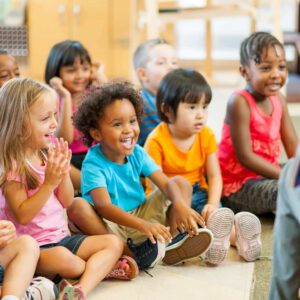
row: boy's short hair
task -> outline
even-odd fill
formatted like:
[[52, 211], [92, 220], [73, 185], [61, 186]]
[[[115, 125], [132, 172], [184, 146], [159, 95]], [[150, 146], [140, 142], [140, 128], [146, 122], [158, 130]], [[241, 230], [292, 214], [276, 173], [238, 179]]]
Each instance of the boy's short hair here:
[[139, 90], [135, 88], [131, 82], [123, 80], [117, 80], [104, 84], [99, 88], [94, 88], [90, 93], [85, 96], [85, 98], [79, 106], [77, 111], [73, 117], [74, 124], [77, 129], [83, 134], [83, 141], [86, 145], [91, 146], [94, 140], [90, 134], [90, 129], [98, 128], [99, 120], [103, 117], [105, 108], [116, 100], [122, 99], [126, 99], [130, 101], [134, 107], [138, 121], [140, 122], [144, 111], [143, 108], [143, 104], [141, 96]]
[[275, 37], [271, 34], [267, 32], [254, 32], [241, 43], [240, 50], [240, 64], [243, 65], [248, 65], [251, 59], [252, 60], [253, 59], [256, 64], [260, 64], [261, 58], [263, 54], [264, 49], [268, 48], [270, 46], [275, 47], [276, 45], [284, 49], [284, 47], [282, 43]]
[[163, 104], [172, 110], [176, 119], [177, 111], [180, 102], [191, 103], [198, 103], [203, 95], [205, 96], [205, 103], [209, 104], [211, 100], [212, 96], [212, 92], [210, 87], [205, 78], [198, 72], [194, 70], [186, 69], [179, 68], [168, 73], [162, 80], [159, 85], [158, 90], [156, 101], [158, 115], [162, 121], [168, 123], [170, 122], [167, 117], [163, 112], [161, 108]]
[[144, 68], [146, 65], [149, 59], [149, 53], [151, 49], [157, 45], [165, 44], [170, 45], [164, 39], [160, 38], [156, 38], [154, 39], [146, 40], [146, 41], [140, 44], [134, 53], [133, 58], [134, 69], [136, 70], [139, 68]]

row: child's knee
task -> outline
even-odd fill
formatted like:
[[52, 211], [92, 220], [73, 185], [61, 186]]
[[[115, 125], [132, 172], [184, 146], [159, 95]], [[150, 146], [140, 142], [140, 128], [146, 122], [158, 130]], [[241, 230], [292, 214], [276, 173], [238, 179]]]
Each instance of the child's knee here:
[[120, 253], [118, 254], [121, 255], [123, 251], [124, 247], [124, 243], [118, 236], [113, 234], [108, 234], [110, 235], [105, 235], [107, 240], [106, 246], [116, 253]]
[[82, 215], [83, 211], [90, 209], [90, 205], [87, 201], [82, 198], [78, 198], [80, 197], [76, 198], [75, 198], [72, 204], [67, 210], [68, 217], [73, 218]]
[[58, 260], [62, 270], [61, 275], [66, 274], [73, 274], [74, 277], [79, 276], [82, 274], [85, 268], [85, 261], [71, 252], [67, 249], [63, 247], [57, 247], [55, 255], [56, 255], [57, 259]]
[[182, 189], [180, 190], [184, 189], [185, 192], [190, 194], [191, 196], [193, 191], [193, 190], [192, 186], [188, 180], [187, 180], [182, 176], [177, 175], [172, 178], [172, 180], [176, 182], [176, 184]]
[[18, 246], [20, 253], [29, 254], [30, 254], [31, 257], [35, 257], [38, 258], [40, 253], [39, 245], [38, 244], [35, 239], [28, 235], [24, 235], [17, 238], [16, 242]]

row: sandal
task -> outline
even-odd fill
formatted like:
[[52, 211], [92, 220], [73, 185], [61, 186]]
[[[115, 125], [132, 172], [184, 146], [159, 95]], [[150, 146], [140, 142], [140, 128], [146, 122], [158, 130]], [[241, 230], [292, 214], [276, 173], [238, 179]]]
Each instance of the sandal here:
[[82, 288], [80, 284], [73, 285], [68, 282], [67, 280], [63, 280], [59, 285], [59, 300], [86, 300], [86, 298], [82, 290]]
[[139, 273], [138, 265], [134, 259], [128, 256], [124, 255], [122, 255], [114, 269], [109, 273], [106, 275], [105, 279], [111, 279], [126, 280], [130, 280], [136, 277]]

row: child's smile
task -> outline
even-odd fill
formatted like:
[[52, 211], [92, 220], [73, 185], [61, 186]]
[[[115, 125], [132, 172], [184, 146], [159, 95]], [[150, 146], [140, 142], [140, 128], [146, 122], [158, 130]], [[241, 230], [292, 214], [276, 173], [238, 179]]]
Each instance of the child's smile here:
[[99, 125], [96, 130], [98, 134], [98, 138], [97, 140], [100, 144], [101, 149], [108, 159], [119, 164], [124, 164], [126, 156], [130, 155], [134, 149], [140, 131], [136, 114], [134, 107], [130, 101], [126, 99], [122, 99], [120, 100], [116, 100], [105, 108], [104, 116], [99, 121]]

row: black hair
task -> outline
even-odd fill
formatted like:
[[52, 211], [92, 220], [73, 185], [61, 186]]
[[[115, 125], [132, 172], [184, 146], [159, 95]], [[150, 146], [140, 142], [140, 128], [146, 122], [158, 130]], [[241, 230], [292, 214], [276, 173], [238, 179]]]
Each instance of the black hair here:
[[140, 122], [144, 111], [143, 108], [143, 104], [140, 92], [129, 81], [121, 80], [117, 80], [104, 84], [98, 88], [93, 89], [90, 93], [87, 94], [85, 98], [79, 106], [76, 113], [74, 114], [73, 119], [75, 127], [83, 134], [83, 141], [86, 145], [91, 146], [94, 140], [90, 134], [90, 129], [96, 129], [99, 125], [99, 121], [103, 117], [105, 108], [116, 100], [122, 99], [126, 99], [130, 101], [134, 107], [138, 121]]
[[65, 40], [54, 45], [50, 51], [47, 61], [46, 65], [45, 76], [45, 81], [49, 84], [50, 79], [56, 76], [59, 76], [60, 69], [65, 66], [69, 66], [73, 65], [75, 60], [79, 57], [82, 64], [85, 60], [91, 65], [91, 58], [87, 50], [79, 41], [73, 40]]
[[163, 103], [167, 107], [172, 109], [172, 110], [176, 118], [178, 106], [180, 102], [193, 103], [198, 103], [203, 95], [205, 96], [205, 103], [209, 104], [211, 100], [212, 96], [212, 92], [210, 87], [205, 78], [198, 72], [194, 70], [186, 69], [179, 68], [168, 73], [162, 80], [159, 85], [156, 99], [156, 103], [158, 114], [161, 120], [167, 123], [170, 122], [166, 116], [161, 109]]
[[262, 55], [264, 50], [271, 46], [275, 48], [275, 46], [278, 46], [284, 49], [283, 45], [279, 40], [269, 33], [265, 32], [255, 32], [243, 41], [240, 47], [240, 64], [243, 65], [248, 65], [251, 59], [252, 60], [253, 59], [256, 64], [260, 64]]

